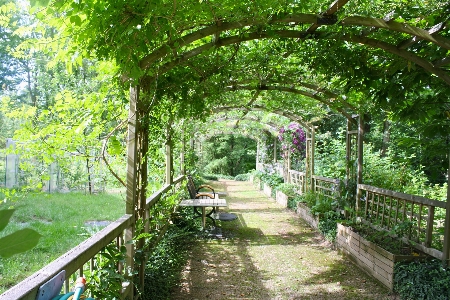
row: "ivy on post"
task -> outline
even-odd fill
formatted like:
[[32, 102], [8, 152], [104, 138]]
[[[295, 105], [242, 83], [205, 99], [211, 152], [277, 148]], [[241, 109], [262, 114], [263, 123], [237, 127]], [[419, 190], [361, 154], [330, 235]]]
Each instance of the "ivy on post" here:
[[310, 163], [311, 189], [313, 192], [315, 189], [315, 181], [313, 180], [314, 172], [314, 161], [315, 143], [315, 130], [314, 126], [311, 126], [310, 134], [311, 138], [310, 143], [310, 148], [309, 159]]
[[[357, 185], [362, 184], [363, 166], [363, 154], [364, 132], [364, 118], [363, 114], [360, 114], [358, 120], [358, 141], [357, 162]], [[357, 212], [359, 209], [359, 200], [361, 197], [361, 191], [358, 187], [357, 191], [356, 208]]]
[[183, 127], [182, 132], [182, 142], [180, 156], [180, 171], [181, 175], [186, 175], [185, 157], [186, 145], [185, 133], [185, 129]]
[[167, 126], [166, 135], [166, 143], [165, 147], [166, 153], [166, 172], [165, 170], [166, 178], [166, 184], [172, 184], [173, 182], [173, 148], [172, 133], [171, 124], [172, 122], [170, 121]]
[[450, 266], [450, 152], [449, 155], [449, 167], [447, 170], [447, 182], [448, 180], [447, 189], [447, 195], [446, 210], [446, 214], [444, 226], [445, 229], [444, 234], [444, 239], [443, 250], [442, 254], [443, 256], [442, 258], [443, 266], [446, 267]]
[[[126, 214], [135, 215], [137, 181], [137, 158], [138, 144], [139, 121], [136, 115], [136, 107], [139, 100], [139, 86], [132, 86], [130, 89], [130, 101], [128, 121], [127, 150], [127, 164], [126, 209]], [[134, 267], [134, 246], [132, 242], [134, 235], [135, 225], [133, 225], [125, 230], [125, 242], [127, 251], [126, 256], [126, 265], [132, 270]], [[130, 297], [134, 298], [134, 293], [132, 288], [130, 292], [131, 293]]]

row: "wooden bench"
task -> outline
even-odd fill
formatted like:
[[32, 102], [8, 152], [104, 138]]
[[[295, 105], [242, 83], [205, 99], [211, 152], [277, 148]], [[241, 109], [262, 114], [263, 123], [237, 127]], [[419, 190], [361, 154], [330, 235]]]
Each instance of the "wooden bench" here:
[[[226, 192], [217, 192], [209, 185], [201, 185], [197, 187], [195, 185], [192, 175], [187, 175], [187, 186], [191, 199], [195, 199], [197, 194], [201, 193], [202, 194], [209, 194], [213, 195], [214, 198], [222, 196], [226, 196]], [[208, 191], [203, 191], [206, 189]]]
[[[209, 185], [201, 185], [196, 188], [192, 175], [188, 175], [187, 187], [190, 195], [190, 199], [185, 199], [180, 202], [179, 206], [186, 207], [188, 206], [193, 207], [196, 217], [202, 217], [202, 225], [205, 229], [206, 222], [206, 218], [211, 219], [215, 227], [216, 226], [215, 219], [212, 215], [218, 213], [219, 207], [227, 207], [226, 199], [220, 199], [218, 195], [225, 195], [225, 193], [221, 193], [215, 192], [213, 188]], [[212, 208], [210, 212], [206, 213], [207, 206]], [[202, 210], [199, 213], [199, 207]], [[208, 191], [201, 191], [206, 189]]]

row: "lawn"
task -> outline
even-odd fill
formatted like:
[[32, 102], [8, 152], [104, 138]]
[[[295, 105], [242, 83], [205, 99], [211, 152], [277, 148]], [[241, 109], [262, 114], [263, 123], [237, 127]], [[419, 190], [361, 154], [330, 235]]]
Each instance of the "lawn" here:
[[125, 203], [124, 194], [108, 194], [86, 195], [82, 193], [52, 194], [30, 194], [13, 202], [0, 203], [0, 209], [6, 209], [12, 206], [16, 209], [11, 221], [5, 229], [0, 233], [0, 237], [22, 228], [32, 228], [39, 232], [42, 236], [37, 246], [29, 251], [6, 259], [0, 257], [0, 294], [27, 277], [98, 231], [102, 228], [88, 221], [112, 221], [117, 219], [125, 213]]

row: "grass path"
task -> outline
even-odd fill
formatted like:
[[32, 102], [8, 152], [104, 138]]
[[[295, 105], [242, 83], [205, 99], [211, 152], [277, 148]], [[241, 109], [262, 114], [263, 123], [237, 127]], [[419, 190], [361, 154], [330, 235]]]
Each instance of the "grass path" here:
[[272, 199], [268, 198], [254, 187], [251, 183], [226, 180], [214, 183], [217, 189], [228, 192], [227, 201], [229, 206], [225, 211], [236, 214], [238, 219], [231, 221], [223, 221], [218, 225], [222, 228], [223, 238], [199, 240], [192, 248], [189, 259], [184, 268], [180, 284], [173, 292], [171, 299], [360, 299], [396, 299], [386, 289], [339, 254], [300, 218], [293, 212], [283, 208]]

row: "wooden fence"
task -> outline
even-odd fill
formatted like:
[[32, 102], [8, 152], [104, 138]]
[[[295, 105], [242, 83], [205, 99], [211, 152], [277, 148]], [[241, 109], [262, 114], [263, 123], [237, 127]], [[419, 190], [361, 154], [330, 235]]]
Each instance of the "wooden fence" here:
[[369, 223], [378, 229], [389, 231], [395, 233], [394, 229], [399, 226], [406, 226], [407, 230], [405, 234], [399, 237], [421, 251], [439, 259], [443, 259], [443, 253], [441, 250], [443, 246], [445, 212], [446, 202], [434, 200], [418, 196], [411, 195], [361, 184], [359, 184], [358, 189], [362, 196], [359, 200], [359, 211], [361, 212], [363, 220]]
[[312, 182], [313, 191], [319, 193], [320, 193], [326, 197], [333, 199], [335, 199], [340, 196], [339, 185], [340, 185], [340, 181], [339, 179], [335, 179], [324, 177], [313, 175], [312, 178], [313, 184]]
[[302, 194], [305, 192], [306, 188], [306, 174], [305, 172], [301, 172], [294, 170], [289, 170], [289, 182], [297, 186], [298, 187], [297, 192], [298, 194]]
[[[10, 300], [14, 299], [35, 300], [40, 286], [41, 286], [63, 270], [65, 270], [65, 291], [67, 292], [69, 288], [69, 281], [73, 274], [83, 277], [83, 270], [92, 269], [94, 257], [115, 239], [118, 247], [125, 244], [128, 237], [125, 237], [125, 231], [135, 226], [136, 221], [133, 215], [124, 215], [74, 248], [70, 250], [52, 262], [2, 294], [0, 296], [0, 300]], [[156, 230], [158, 231], [157, 242], [161, 239], [167, 227], [168, 219], [166, 224], [157, 224], [151, 227], [152, 210], [161, 198], [169, 191], [177, 186], [184, 180], [184, 175], [175, 179], [173, 185], [166, 185], [147, 199], [146, 204], [145, 213], [147, 222], [145, 223], [144, 232], [149, 233]], [[128, 294], [132, 293], [133, 285], [128, 282], [123, 283], [122, 298], [127, 299]], [[139, 266], [139, 282], [143, 285], [145, 262]], [[117, 265], [117, 272], [122, 272], [125, 266], [122, 264]]]

